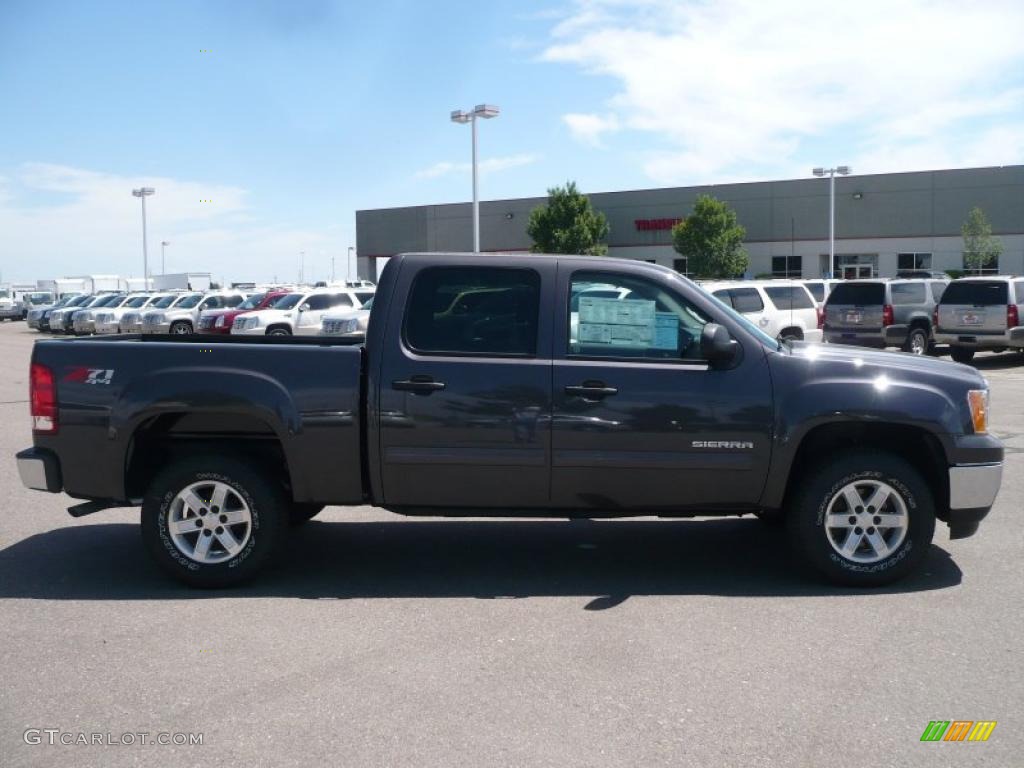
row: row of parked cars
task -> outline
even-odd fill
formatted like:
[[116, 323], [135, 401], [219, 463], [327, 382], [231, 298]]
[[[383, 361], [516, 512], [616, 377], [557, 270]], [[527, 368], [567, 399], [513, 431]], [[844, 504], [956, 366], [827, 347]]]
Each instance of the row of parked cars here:
[[847, 280], [809, 280], [799, 281], [765, 280], [720, 282], [702, 282], [703, 287], [767, 333], [782, 340], [818, 341], [878, 348], [894, 347], [916, 355], [935, 354], [937, 345], [947, 345], [954, 361], [969, 362], [978, 350], [1024, 350], [1024, 276], [976, 276], [953, 279], [938, 273], [925, 276]]
[[374, 290], [371, 283], [355, 287], [275, 287], [255, 292], [216, 290], [205, 292], [179, 291], [122, 293], [113, 292], [65, 297], [52, 306], [30, 311], [26, 319], [29, 327], [46, 332], [78, 335], [131, 333], [179, 335], [197, 333], [283, 336], [296, 335], [336, 335], [357, 337], [364, 333]]

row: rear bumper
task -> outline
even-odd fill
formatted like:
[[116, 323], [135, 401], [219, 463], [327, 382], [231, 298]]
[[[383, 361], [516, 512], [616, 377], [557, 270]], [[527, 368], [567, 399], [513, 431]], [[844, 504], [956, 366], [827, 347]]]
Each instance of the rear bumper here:
[[885, 348], [886, 342], [881, 331], [873, 332], [860, 332], [826, 328], [824, 331], [824, 341], [828, 343], [850, 345], [877, 348]]
[[935, 332], [935, 343], [976, 349], [1001, 349], [1009, 347], [1018, 348], [1024, 348], [1024, 327], [1017, 327], [1002, 333], [993, 333], [989, 334], [977, 333], [973, 334], [968, 331], [958, 332], [952, 332], [948, 330], [941, 330]]
[[20, 479], [26, 488], [56, 493], [62, 491], [62, 481], [59, 461], [55, 455], [49, 451], [33, 447], [20, 452], [15, 456]]

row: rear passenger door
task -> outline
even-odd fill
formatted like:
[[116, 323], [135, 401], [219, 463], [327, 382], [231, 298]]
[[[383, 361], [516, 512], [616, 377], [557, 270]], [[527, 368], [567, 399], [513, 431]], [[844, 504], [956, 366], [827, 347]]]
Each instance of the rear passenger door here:
[[510, 508], [546, 507], [550, 500], [551, 330], [555, 264], [547, 259], [506, 261], [490, 257], [482, 267], [479, 258], [450, 257], [444, 266], [432, 266], [427, 262], [405, 261], [400, 268], [389, 312], [383, 344], [378, 387], [381, 483], [385, 503], [390, 506]]

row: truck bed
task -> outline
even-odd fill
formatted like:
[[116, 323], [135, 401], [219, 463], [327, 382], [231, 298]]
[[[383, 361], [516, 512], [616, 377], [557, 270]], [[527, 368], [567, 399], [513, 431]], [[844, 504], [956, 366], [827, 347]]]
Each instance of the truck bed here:
[[143, 489], [134, 487], [132, 477], [140, 463], [159, 461], [168, 450], [188, 451], [189, 439], [215, 437], [231, 444], [246, 441], [268, 451], [279, 451], [290, 470], [291, 494], [296, 502], [358, 503], [364, 499], [361, 434], [362, 346], [349, 340], [313, 337], [151, 336], [124, 335], [107, 339], [42, 340], [35, 345], [32, 361], [51, 368], [56, 382], [60, 416], [57, 435], [37, 435], [37, 446], [54, 452], [59, 460], [63, 489], [74, 497], [126, 501], [141, 497]]

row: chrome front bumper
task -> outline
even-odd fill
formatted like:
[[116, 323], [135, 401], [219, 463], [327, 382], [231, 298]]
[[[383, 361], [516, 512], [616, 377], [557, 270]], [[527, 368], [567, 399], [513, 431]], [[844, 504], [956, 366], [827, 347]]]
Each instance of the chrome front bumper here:
[[1002, 463], [981, 464], [953, 466], [949, 468], [950, 510], [987, 509], [993, 505], [1000, 487], [1003, 468]]

